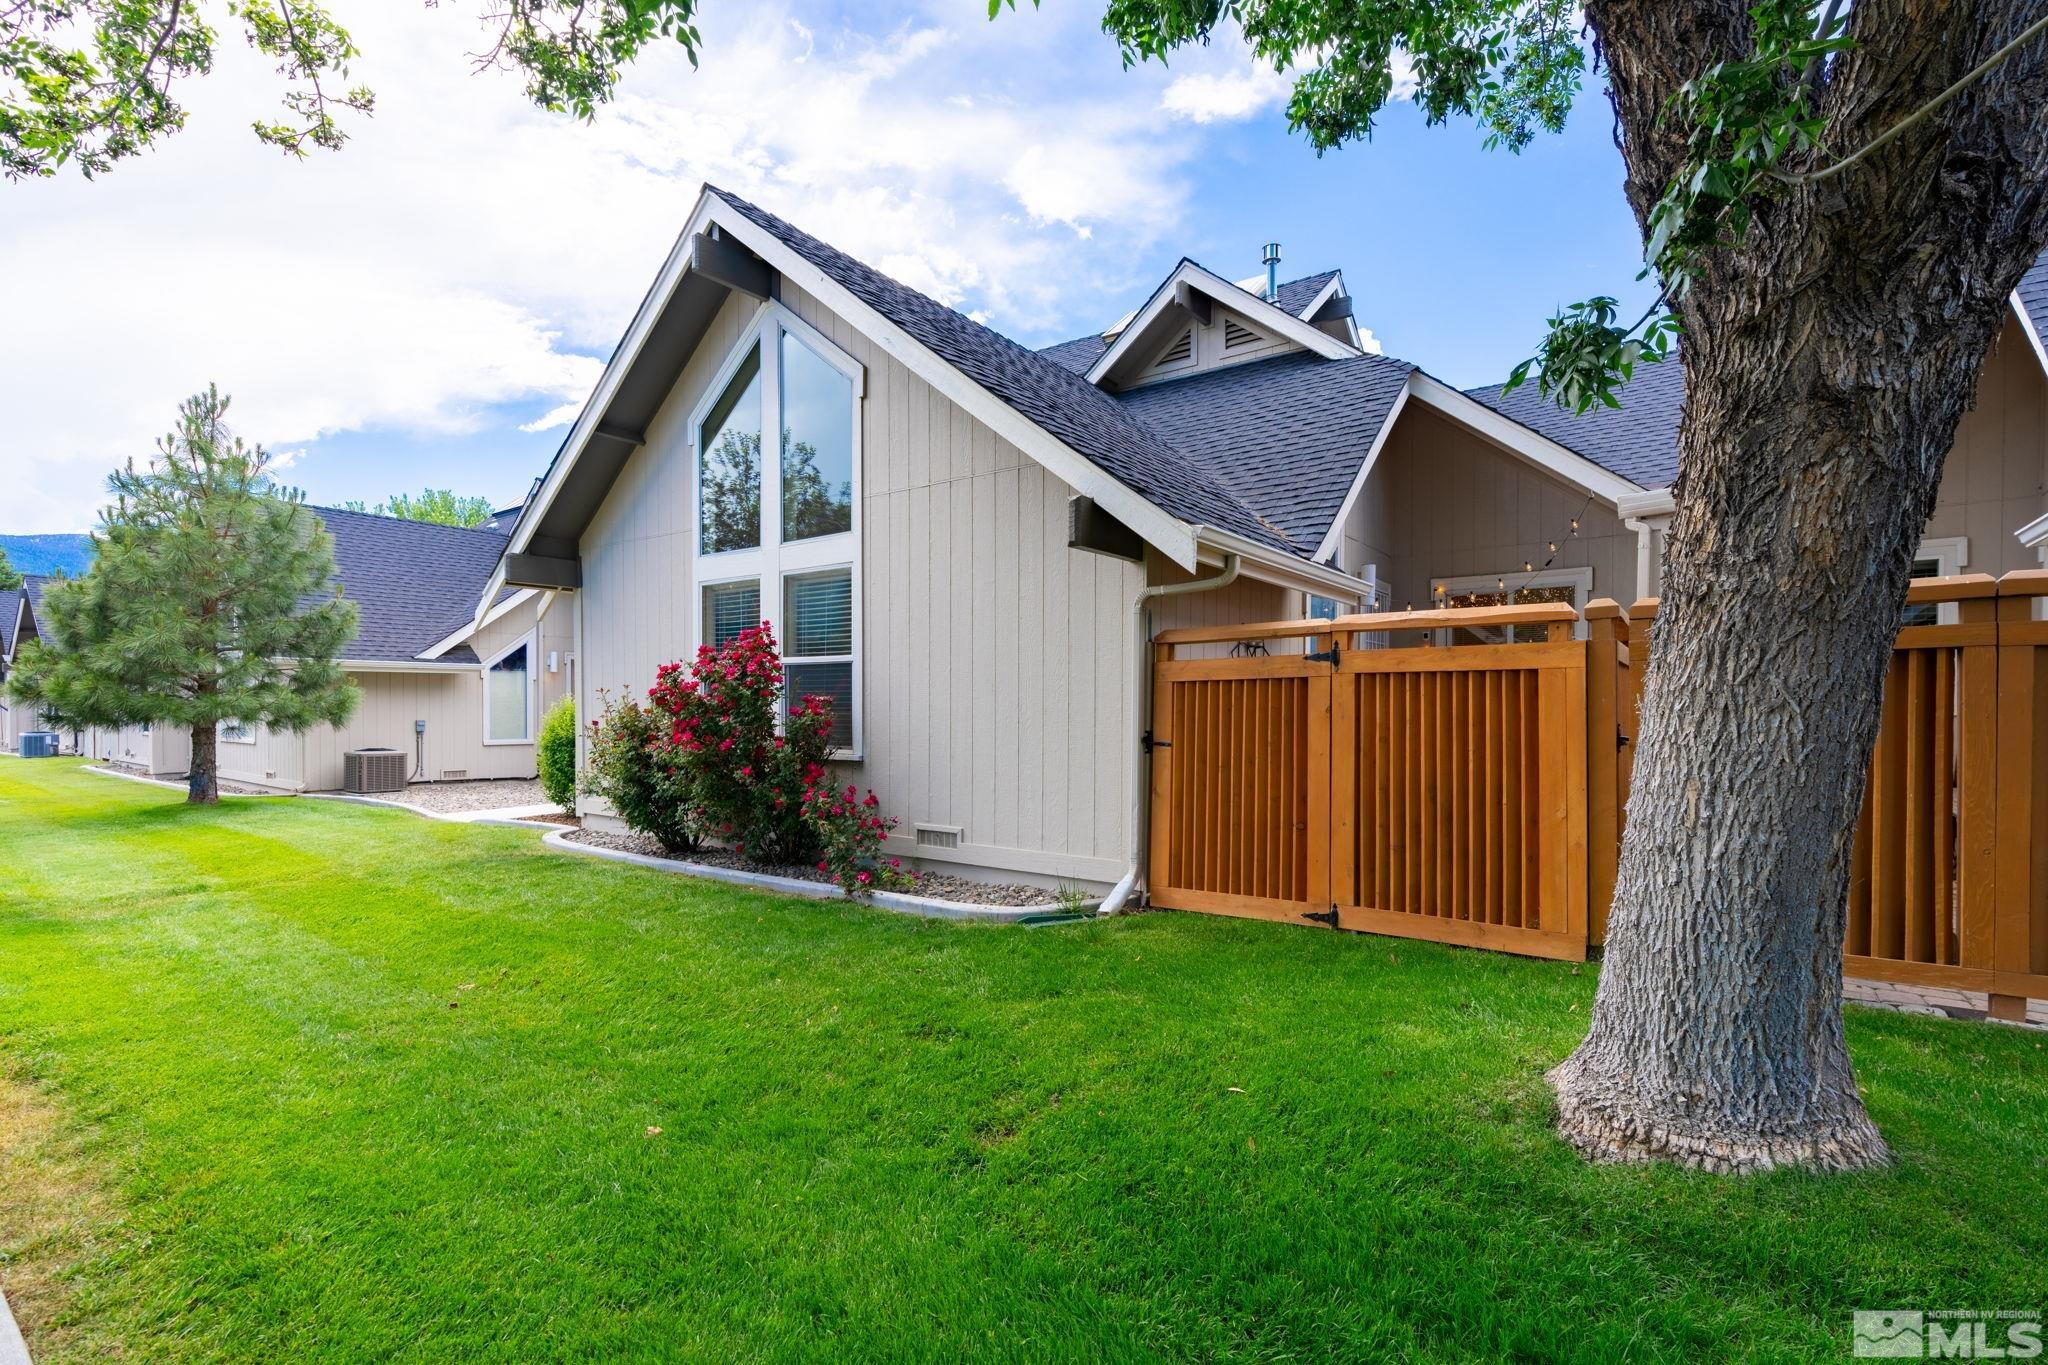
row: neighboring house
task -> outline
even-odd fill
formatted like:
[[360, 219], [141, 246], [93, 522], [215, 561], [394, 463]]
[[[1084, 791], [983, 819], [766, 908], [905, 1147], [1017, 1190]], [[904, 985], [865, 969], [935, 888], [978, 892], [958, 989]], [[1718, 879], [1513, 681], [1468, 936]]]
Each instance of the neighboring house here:
[[[255, 724], [219, 727], [218, 776], [225, 782], [289, 791], [323, 791], [342, 787], [344, 753], [361, 748], [392, 748], [412, 756], [414, 781], [534, 777], [536, 738], [542, 712], [570, 688], [570, 626], [553, 593], [516, 588], [483, 596], [518, 508], [474, 531], [327, 508], [313, 508], [333, 538], [338, 586], [358, 609], [358, 631], [341, 658], [362, 695], [351, 721], [295, 734]], [[190, 734], [177, 726], [92, 731], [80, 746], [86, 753], [162, 775], [182, 774], [190, 764]]]
[[[2041, 258], [2012, 295], [2010, 316], [1980, 376], [1975, 404], [1961, 421], [1914, 567], [1916, 577], [1981, 572], [1997, 575], [2048, 563], [2048, 321], [2048, 256]], [[1622, 393], [1622, 406], [1575, 417], [1544, 401], [1531, 387], [1502, 397], [1497, 387], [1472, 391], [1476, 398], [1633, 480], [1644, 491], [1617, 498], [1616, 506], [1636, 540], [1634, 574], [1611, 571], [1597, 591], [1628, 600], [1608, 584], [1624, 581], [1639, 595], [1655, 595], [1672, 507], [1670, 487], [1677, 474], [1677, 428], [1684, 397], [1683, 368], [1669, 364], [1644, 367]], [[1436, 573], [1466, 573], [1469, 562], [1452, 555]]]
[[[44, 575], [24, 575], [21, 589], [0, 592], [0, 751], [17, 753], [22, 734], [49, 729], [41, 709], [13, 701], [6, 696], [6, 683], [15, 665], [21, 645], [39, 638], [38, 616], [49, 577]], [[65, 732], [61, 738], [67, 748], [75, 746], [79, 737]]]

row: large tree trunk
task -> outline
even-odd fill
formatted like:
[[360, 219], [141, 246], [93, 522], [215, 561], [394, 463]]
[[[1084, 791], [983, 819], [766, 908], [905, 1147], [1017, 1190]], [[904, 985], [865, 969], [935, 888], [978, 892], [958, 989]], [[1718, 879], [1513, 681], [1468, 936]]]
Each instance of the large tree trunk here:
[[188, 804], [216, 804], [218, 800], [217, 765], [217, 727], [211, 723], [194, 723], [191, 728], [191, 755], [188, 776]]
[[[1763, 206], [1743, 248], [1719, 252], [1680, 310], [1688, 384], [1674, 519], [1644, 695], [1627, 826], [1598, 995], [1587, 1039], [1551, 1073], [1563, 1137], [1593, 1160], [1666, 1159], [1724, 1172], [1796, 1164], [1849, 1170], [1889, 1159], [1856, 1091], [1839, 1010], [1849, 855], [1910, 566], [1959, 423], [2016, 282], [2048, 236], [2041, 186], [2048, 145], [2038, 56], [1981, 86], [1826, 189], [1795, 188]], [[1674, 87], [1716, 59], [1746, 55], [1748, 29], [1741, 4], [1711, 0], [1593, 0], [1587, 9], [1609, 62], [1633, 205], [1644, 217], [1677, 164], [1683, 130], [1658, 121]], [[2017, 2], [1913, 9], [1874, 0], [1854, 6], [1858, 46], [1829, 76], [1830, 125], [1844, 151], [1888, 127], [2015, 32], [2031, 7]]]

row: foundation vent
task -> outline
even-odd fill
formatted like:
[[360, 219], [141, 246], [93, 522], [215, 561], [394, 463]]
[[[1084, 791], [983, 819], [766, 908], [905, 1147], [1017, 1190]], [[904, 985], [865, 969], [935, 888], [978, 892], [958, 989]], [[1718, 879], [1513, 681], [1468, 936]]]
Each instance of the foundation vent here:
[[951, 827], [923, 824], [916, 824], [914, 828], [916, 846], [923, 848], [944, 849], [956, 849], [960, 846], [962, 831], [961, 827]]
[[440, 774], [440, 781], [456, 781], [467, 780], [469, 776], [466, 769], [453, 769], [451, 770], [443, 770]]

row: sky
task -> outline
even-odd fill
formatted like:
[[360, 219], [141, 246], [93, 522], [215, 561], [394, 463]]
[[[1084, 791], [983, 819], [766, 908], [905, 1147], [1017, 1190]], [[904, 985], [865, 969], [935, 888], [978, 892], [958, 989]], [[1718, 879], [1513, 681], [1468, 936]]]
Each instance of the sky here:
[[1385, 349], [1462, 388], [1497, 382], [1533, 347], [1551, 310], [1594, 293], [1640, 301], [1638, 238], [1621, 196], [1621, 164], [1596, 82], [1563, 135], [1540, 139], [1519, 157], [1487, 149], [1469, 122], [1431, 129], [1408, 103], [1389, 108], [1372, 140], [1320, 157], [1285, 126], [1286, 76], [1256, 67], [1241, 43], [1224, 41], [1127, 72], [1099, 24], [1101, 1], [1048, 0], [990, 20], [980, 0], [858, 5], [788, 0], [704, 0], [700, 70], [666, 46], [629, 67], [618, 99], [589, 124], [532, 108], [512, 73], [475, 70], [480, 0], [333, 0], [363, 53], [351, 74], [377, 92], [375, 116], [349, 119], [347, 147], [294, 160], [256, 142], [249, 121], [271, 116], [281, 86], [220, 13], [216, 72], [185, 84], [186, 128], [101, 177], [0, 183], [0, 407], [0, 534], [88, 530], [111, 468], [149, 455], [182, 398], [212, 382], [234, 397], [230, 420], [318, 504], [444, 487], [512, 504], [548, 463], [707, 180], [737, 193], [1030, 346], [1101, 330], [1140, 302], [1183, 254], [1232, 279], [1258, 274], [1261, 242], [1281, 242], [1283, 279], [1342, 267], [1361, 323]]

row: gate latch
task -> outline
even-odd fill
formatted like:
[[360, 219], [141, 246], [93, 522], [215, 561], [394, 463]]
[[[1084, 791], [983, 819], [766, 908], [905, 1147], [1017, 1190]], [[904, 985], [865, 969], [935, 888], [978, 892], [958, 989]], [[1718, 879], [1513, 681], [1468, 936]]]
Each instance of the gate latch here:
[[1152, 730], [1146, 729], [1141, 738], [1141, 746], [1147, 754], [1152, 753], [1155, 749], [1173, 747], [1171, 741], [1156, 739]]
[[1324, 923], [1333, 929], [1339, 928], [1339, 918], [1337, 906], [1333, 904], [1327, 912], [1306, 912], [1301, 915], [1302, 919]]

